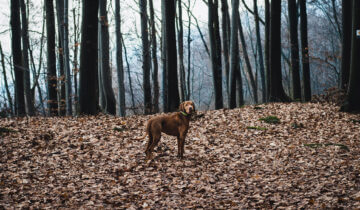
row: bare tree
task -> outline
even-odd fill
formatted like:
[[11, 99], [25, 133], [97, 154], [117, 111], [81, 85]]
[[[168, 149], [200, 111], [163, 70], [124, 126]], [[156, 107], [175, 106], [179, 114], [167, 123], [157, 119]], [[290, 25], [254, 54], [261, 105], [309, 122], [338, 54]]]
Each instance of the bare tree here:
[[24, 0], [20, 0], [21, 14], [22, 20], [21, 18], [22, 26], [22, 33], [23, 55], [22, 53], [23, 59], [24, 79], [24, 84], [25, 98], [27, 114], [31, 116], [34, 115], [34, 103], [33, 99], [31, 95], [31, 88], [29, 62], [29, 58], [28, 54], [29, 46], [28, 25], [28, 21], [27, 17], [26, 6]]
[[230, 68], [229, 59], [229, 55], [230, 35], [230, 18], [228, 8], [228, 4], [227, 0], [221, 0], [221, 4], [222, 20], [222, 39], [223, 53], [224, 65], [225, 69], [226, 87], [227, 94], [229, 94], [230, 93], [229, 88], [229, 66]]
[[311, 94], [310, 75], [309, 56], [308, 47], [308, 43], [307, 22], [306, 1], [307, 0], [299, 0], [300, 8], [300, 17], [301, 23], [300, 27], [301, 35], [301, 39], [302, 65], [303, 79], [304, 99], [306, 101], [310, 101], [311, 99]]
[[64, 63], [63, 36], [64, 34], [63, 29], [64, 15], [63, 17], [64, 11], [64, 0], [56, 0], [57, 21], [58, 25], [58, 36], [59, 34], [58, 41], [58, 50], [59, 70], [59, 79], [58, 77], [60, 91], [59, 102], [59, 115], [63, 117], [66, 113], [66, 102], [65, 104], [66, 99], [65, 94], [66, 96], [65, 83], [65, 76]]
[[143, 49], [142, 53], [143, 63], [143, 80], [144, 102], [144, 113], [149, 115], [152, 111], [151, 91], [150, 78], [150, 70], [151, 64], [150, 49], [148, 33], [147, 12], [147, 0], [140, 0], [139, 3], [140, 8], [141, 24], [141, 33]]
[[71, 75], [69, 59], [68, 34], [68, 0], [64, 0], [64, 12], [63, 35], [63, 42], [64, 58], [65, 78], [65, 87], [66, 91], [65, 95], [66, 101], [66, 115], [72, 115], [72, 92], [71, 83], [72, 85], [71, 79]]
[[219, 109], [223, 108], [222, 84], [222, 75], [221, 52], [221, 42], [219, 28], [218, 5], [218, 0], [208, 0], [208, 24], [210, 43], [210, 50], [213, 78], [214, 89], [215, 95], [215, 109]]
[[22, 116], [26, 114], [25, 108], [24, 87], [24, 73], [22, 67], [21, 69], [22, 64], [22, 60], [21, 39], [21, 30], [20, 13], [20, 9], [19, 0], [11, 0], [11, 17], [10, 21], [12, 37], [12, 48], [13, 62], [13, 66], [15, 77], [15, 104], [16, 107], [15, 111], [18, 116]]
[[299, 57], [298, 36], [298, 14], [297, 9], [296, 0], [288, 0], [288, 11], [290, 26], [290, 31], [291, 53], [291, 67], [292, 75], [292, 91], [293, 99], [297, 100], [301, 100], [301, 84], [300, 80], [299, 61]]
[[166, 72], [165, 76], [166, 84], [167, 85], [162, 88], [166, 88], [166, 95], [162, 96], [167, 98], [166, 103], [168, 104], [164, 106], [164, 111], [167, 112], [174, 111], [178, 109], [179, 103], [178, 79], [177, 72], [177, 55], [176, 44], [175, 21], [175, 0], [162, 0], [163, 10], [163, 25], [164, 29], [163, 36], [163, 45], [165, 53], [165, 60], [164, 64]]
[[342, 111], [351, 112], [355, 112], [359, 113], [360, 111], [360, 70], [359, 72], [360, 66], [360, 41], [359, 36], [357, 33], [360, 27], [360, 19], [358, 15], [360, 12], [360, 1], [356, 0], [352, 0], [352, 27], [351, 50], [351, 56], [350, 73], [349, 86], [347, 92], [347, 96], [344, 104], [341, 109]]
[[153, 0], [149, 0], [150, 19], [151, 35], [151, 51], [153, 67], [153, 73], [152, 77], [153, 83], [153, 93], [154, 91], [153, 98], [153, 112], [158, 114], [159, 110], [159, 88], [158, 73], [158, 69], [157, 50], [157, 45], [156, 30], [154, 14]]
[[186, 95], [186, 86], [185, 75], [184, 58], [183, 53], [184, 55], [183, 44], [183, 26], [182, 9], [182, 5], [181, 0], [176, 0], [178, 7], [178, 16], [177, 20], [179, 20], [176, 22], [178, 35], [178, 45], [179, 65], [180, 85], [180, 99], [181, 101], [185, 101]]
[[342, 35], [343, 33], [342, 40], [342, 44], [341, 65], [341, 72], [340, 70], [341, 83], [340, 85], [341, 89], [346, 90], [348, 86], [349, 80], [350, 69], [350, 65], [351, 59], [350, 61], [351, 49], [351, 45], [352, 19], [351, 21], [352, 15], [352, 2], [348, 0], [342, 0]]
[[101, 65], [101, 76], [103, 93], [105, 104], [105, 112], [109, 114], [116, 115], [116, 101], [114, 93], [112, 87], [112, 76], [110, 68], [109, 44], [109, 31], [108, 27], [109, 25], [107, 15], [107, 10], [106, 8], [107, 4], [107, 0], [101, 0], [99, 5], [100, 15], [100, 36], [99, 43], [100, 41], [99, 47], [101, 54], [101, 63], [98, 64]]
[[120, 0], [115, 0], [115, 11], [116, 31], [116, 54], [117, 70], [118, 82], [119, 92], [118, 90], [119, 105], [118, 110], [119, 108], [119, 116], [124, 117], [126, 113], [125, 102], [125, 96], [124, 75], [124, 71], [122, 53], [122, 49], [121, 28], [121, 23], [120, 4]]
[[13, 103], [9, 87], [6, 73], [5, 62], [5, 56], [4, 56], [1, 44], [0, 42], [0, 50], [1, 62], [2, 70], [4, 71], [2, 71], [4, 79], [4, 83], [6, 92], [9, 105], [10, 111], [11, 109], [10, 114], [13, 114]]
[[45, 0], [46, 20], [47, 42], [47, 81], [48, 101], [47, 99], [48, 107], [48, 112], [50, 116], [56, 116], [58, 112], [57, 97], [57, 87], [56, 64], [56, 57], [55, 50], [56, 52], [55, 39], [55, 22], [53, 2], [52, 0]]
[[281, 0], [273, 0], [271, 1], [270, 36], [270, 56], [269, 60], [270, 66], [270, 90], [269, 101], [273, 102], [280, 101], [289, 101], [289, 97], [285, 94], [282, 83], [281, 60]]
[[98, 39], [97, 26], [98, 22], [97, 17], [99, 5], [99, 0], [92, 0], [90, 1], [83, 1], [82, 24], [81, 43], [80, 66], [80, 75], [79, 98], [79, 110], [80, 114], [98, 114], [98, 91], [97, 62], [97, 58], [98, 50], [97, 52]]
[[[236, 106], [236, 86], [238, 85], [238, 87], [242, 89], [240, 89], [241, 94], [239, 94], [239, 101], [240, 101], [239, 105], [242, 105], [244, 101], [243, 102], [242, 86], [242, 82], [240, 70], [239, 44], [238, 41], [238, 29], [239, 25], [238, 18], [239, 14], [238, 10], [239, 6], [239, 0], [233, 0], [232, 3], [232, 16], [231, 29], [230, 50], [230, 72], [229, 81], [230, 85], [229, 90], [229, 108], [235, 108]], [[239, 77], [238, 79], [235, 77]]]

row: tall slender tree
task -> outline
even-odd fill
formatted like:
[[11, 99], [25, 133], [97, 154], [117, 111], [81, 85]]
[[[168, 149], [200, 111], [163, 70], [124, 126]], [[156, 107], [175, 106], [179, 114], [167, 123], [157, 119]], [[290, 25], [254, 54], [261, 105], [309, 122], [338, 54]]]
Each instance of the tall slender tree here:
[[360, 58], [359, 60], [360, 54], [360, 38], [358, 34], [358, 31], [360, 27], [360, 18], [358, 14], [360, 14], [360, 1], [356, 0], [352, 0], [352, 23], [351, 54], [350, 73], [349, 86], [347, 92], [347, 96], [344, 104], [341, 109], [343, 111], [360, 113]]
[[4, 83], [6, 92], [9, 105], [10, 111], [11, 116], [13, 113], [13, 99], [12, 99], [9, 87], [6, 73], [5, 62], [5, 56], [4, 56], [1, 44], [0, 42], [0, 49], [1, 63], [2, 71], [4, 79]]
[[147, 0], [141, 0], [139, 1], [140, 5], [141, 27], [142, 41], [143, 49], [142, 53], [143, 63], [142, 67], [143, 69], [143, 80], [144, 102], [144, 113], [149, 115], [152, 111], [151, 91], [150, 78], [150, 73], [151, 63], [149, 39], [148, 30], [147, 4]]
[[157, 51], [157, 47], [156, 28], [154, 15], [154, 11], [153, 0], [149, 0], [150, 19], [151, 33], [151, 50], [153, 69], [153, 73], [152, 77], [153, 83], [153, 112], [155, 113], [159, 112], [159, 90], [158, 71], [158, 66]]
[[55, 39], [55, 20], [54, 13], [53, 0], [45, 0], [46, 20], [47, 43], [47, 81], [48, 103], [48, 114], [52, 116], [53, 116], [57, 115], [58, 111], [57, 100], [57, 87], [56, 64], [56, 57], [55, 50], [56, 52]]
[[81, 44], [80, 65], [80, 75], [79, 98], [79, 110], [80, 114], [88, 114], [93, 115], [98, 113], [98, 91], [97, 62], [97, 58], [98, 50], [97, 52], [98, 40], [98, 29], [97, 31], [98, 19], [97, 17], [99, 5], [99, 0], [92, 0], [90, 1], [83, 1], [82, 22]]
[[29, 46], [28, 25], [28, 21], [26, 7], [25, 2], [24, 0], [20, 0], [21, 14], [22, 29], [22, 33], [23, 55], [22, 53], [23, 59], [24, 79], [24, 84], [25, 98], [27, 114], [31, 116], [32, 115], [34, 115], [34, 103], [33, 98], [31, 94], [31, 88], [29, 62], [29, 58], [28, 54]]
[[258, 60], [260, 73], [262, 89], [262, 101], [263, 103], [266, 102], [266, 95], [267, 91], [265, 77], [265, 70], [264, 63], [262, 46], [261, 41], [260, 28], [260, 24], [257, 4], [257, 0], [255, 0], [253, 1], [254, 7], [255, 26], [256, 28], [256, 39], [257, 47], [256, 47], [258, 54]]
[[59, 114], [63, 117], [66, 113], [66, 105], [65, 103], [66, 99], [65, 94], [66, 96], [65, 83], [65, 75], [64, 64], [63, 35], [64, 35], [63, 30], [63, 23], [64, 17], [63, 19], [64, 7], [64, 0], [56, 0], [57, 21], [58, 25], [58, 36], [59, 34], [58, 41], [58, 50], [59, 70], [59, 76], [58, 78], [60, 91], [59, 106]]
[[[239, 11], [238, 13], [239, 4], [239, 0], [233, 0], [232, 3], [232, 15], [230, 43], [230, 72], [229, 81], [230, 85], [229, 90], [229, 108], [235, 108], [236, 106], [236, 84], [238, 80], [238, 87], [241, 88], [241, 94], [239, 99], [240, 103], [239, 105], [244, 102], [243, 101], [242, 92], [242, 87], [240, 69], [239, 45], [238, 42], [238, 28], [239, 26], [238, 21]], [[239, 76], [239, 79], [235, 78]]]
[[163, 43], [165, 51], [165, 63], [166, 75], [165, 79], [167, 80], [166, 90], [167, 96], [163, 96], [168, 98], [167, 99], [165, 108], [164, 112], [174, 111], [178, 109], [179, 103], [178, 79], [177, 72], [177, 52], [176, 47], [175, 18], [175, 0], [162, 0], [162, 5], [164, 6], [163, 10], [164, 26]]
[[71, 73], [69, 60], [68, 31], [68, 0], [64, 0], [64, 12], [63, 33], [63, 42], [64, 58], [65, 78], [65, 83], [66, 95], [65, 93], [66, 101], [66, 115], [72, 115], [72, 90]]
[[281, 0], [271, 0], [270, 34], [270, 56], [269, 60], [270, 68], [270, 90], [269, 101], [273, 102], [280, 101], [289, 101], [289, 97], [285, 94], [282, 83], [281, 60]]
[[226, 86], [226, 91], [228, 95], [230, 93], [229, 86], [229, 71], [230, 66], [229, 55], [230, 35], [230, 17], [228, 9], [228, 4], [227, 0], [221, 0], [222, 23], [222, 38], [223, 54], [224, 66], [225, 70]]
[[222, 82], [222, 77], [221, 46], [221, 42], [219, 28], [218, 5], [218, 0], [208, 0], [208, 24], [210, 43], [211, 66], [213, 75], [213, 80], [215, 96], [215, 109], [219, 109], [223, 108]]
[[290, 31], [291, 53], [291, 67], [292, 75], [292, 91], [293, 99], [297, 100], [297, 99], [301, 100], [301, 84], [300, 80], [299, 61], [299, 56], [298, 35], [298, 14], [297, 9], [296, 0], [288, 0], [288, 13], [290, 25]]
[[115, 11], [116, 31], [116, 56], [118, 83], [119, 90], [118, 91], [119, 104], [118, 108], [120, 117], [124, 117], [126, 112], [125, 105], [125, 96], [124, 75], [124, 71], [122, 53], [122, 49], [121, 28], [121, 21], [120, 4], [120, 0], [115, 0]]
[[179, 66], [180, 86], [180, 99], [181, 101], [185, 101], [186, 95], [186, 85], [185, 76], [184, 57], [183, 53], [184, 55], [183, 28], [182, 8], [182, 1], [180, 0], [176, 0], [178, 7], [178, 13], [177, 11], [178, 16], [177, 20], [178, 44], [178, 48]]
[[105, 109], [106, 113], [114, 115], [116, 114], [116, 101], [112, 86], [112, 75], [110, 67], [109, 44], [109, 25], [107, 15], [107, 0], [103, 0], [99, 1], [100, 5], [99, 4], [100, 15], [101, 37], [100, 42], [101, 42], [100, 46], [101, 46], [100, 52], [102, 53], [101, 56], [101, 76], [104, 94], [105, 104]]
[[266, 94], [267, 97], [266, 102], [269, 98], [270, 92], [270, 5], [269, 0], [265, 0], [265, 48], [264, 52], [265, 56], [265, 65], [266, 89], [267, 93]]
[[300, 17], [301, 23], [300, 27], [301, 35], [301, 40], [302, 64], [303, 82], [304, 96], [304, 100], [306, 101], [310, 101], [311, 99], [311, 83], [310, 76], [309, 55], [308, 43], [307, 22], [306, 0], [299, 0], [300, 8]]
[[342, 39], [342, 50], [341, 59], [340, 84], [340, 88], [344, 90], [346, 90], [348, 86], [349, 80], [350, 69], [350, 65], [351, 59], [350, 61], [351, 49], [351, 44], [352, 22], [352, 1], [348, 0], [342, 0], [342, 30], [343, 34]]
[[15, 111], [18, 116], [22, 116], [26, 114], [25, 106], [24, 89], [24, 74], [22, 68], [21, 69], [22, 63], [21, 38], [21, 30], [20, 13], [20, 9], [19, 0], [11, 0], [11, 16], [10, 20], [12, 40], [11, 44], [12, 48], [13, 63], [13, 67], [15, 76], [15, 104], [16, 108]]

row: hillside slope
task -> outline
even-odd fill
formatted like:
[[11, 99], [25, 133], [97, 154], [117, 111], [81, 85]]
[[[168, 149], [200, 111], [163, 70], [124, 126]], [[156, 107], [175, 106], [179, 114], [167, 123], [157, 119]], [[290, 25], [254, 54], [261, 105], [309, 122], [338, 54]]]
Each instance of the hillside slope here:
[[[125, 118], [106, 116], [99, 116], [72, 118], [46, 118], [38, 117], [15, 119], [1, 119], [0, 127], [12, 130], [1, 130], [0, 145], [0, 208], [21, 207], [44, 207], [91, 208], [97, 207], [114, 208], [195, 208], [281, 208], [285, 207], [302, 208], [318, 208], [333, 207], [354, 208], [360, 206], [360, 116], [337, 112], [340, 108], [326, 104], [306, 103], [293, 103], [287, 104], [276, 103], [229, 110], [199, 112], [199, 117], [190, 123], [191, 128], [186, 139], [184, 160], [180, 160], [176, 157], [177, 151], [176, 138], [164, 135], [154, 155], [154, 161], [146, 162], [144, 153], [146, 141], [133, 139], [143, 135], [145, 122], [152, 116], [136, 116]], [[258, 119], [276, 115], [281, 121], [277, 124], [269, 124]]]

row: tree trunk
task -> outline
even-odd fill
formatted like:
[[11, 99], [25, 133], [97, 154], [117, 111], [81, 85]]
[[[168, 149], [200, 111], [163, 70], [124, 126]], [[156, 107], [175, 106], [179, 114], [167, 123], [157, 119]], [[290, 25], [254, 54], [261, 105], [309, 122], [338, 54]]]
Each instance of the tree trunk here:
[[125, 103], [125, 94], [124, 75], [124, 71], [122, 53], [122, 48], [121, 29], [121, 25], [120, 4], [120, 0], [115, 0], [115, 9], [116, 35], [116, 56], [118, 85], [119, 90], [118, 91], [119, 105], [118, 110], [119, 108], [119, 114], [121, 117], [125, 117], [126, 112]]
[[178, 8], [178, 19], [177, 23], [178, 29], [178, 49], [179, 61], [179, 65], [180, 85], [180, 99], [181, 101], [185, 101], [186, 95], [185, 95], [187, 91], [186, 90], [185, 73], [184, 64], [184, 60], [183, 51], [184, 53], [183, 46], [183, 28], [182, 9], [181, 0], [177, 0]]
[[147, 12], [147, 0], [140, 0], [139, 4], [140, 8], [141, 24], [142, 46], [143, 44], [142, 52], [143, 64], [142, 69], [143, 67], [143, 80], [144, 102], [144, 113], [149, 115], [152, 111], [151, 91], [150, 78], [151, 57], [150, 56], [150, 47], [148, 37], [149, 37], [148, 33]]
[[281, 59], [281, 0], [272, 0], [271, 2], [270, 35], [270, 58], [269, 62], [270, 66], [270, 89], [269, 102], [285, 102], [290, 101], [288, 97], [285, 93], [283, 87], [282, 82]]
[[229, 57], [230, 29], [229, 24], [230, 26], [230, 20], [229, 16], [228, 5], [227, 0], [221, 0], [221, 5], [222, 5], [221, 9], [222, 15], [222, 37], [223, 55], [225, 71], [226, 85], [226, 91], [228, 95], [230, 93], [229, 86], [229, 75], [230, 71], [229, 70], [230, 66], [229, 61]]
[[250, 60], [248, 55], [247, 48], [244, 35], [243, 32], [241, 20], [240, 16], [238, 16], [238, 27], [240, 38], [244, 56], [247, 72], [249, 76], [250, 82], [253, 92], [254, 99], [255, 103], [258, 103], [257, 89], [257, 85], [255, 79], [253, 75], [252, 66], [251, 68]]
[[56, 116], [58, 112], [57, 99], [57, 87], [56, 64], [56, 55], [55, 50], [56, 52], [55, 39], [55, 23], [54, 12], [53, 1], [51, 0], [46, 0], [45, 2], [46, 16], [46, 20], [47, 42], [47, 83], [48, 101], [47, 99], [48, 107], [48, 114], [51, 116]]
[[168, 102], [168, 74], [166, 64], [166, 59], [167, 61], [166, 54], [166, 17], [165, 8], [166, 0], [162, 0], [161, 7], [162, 20], [161, 25], [162, 23], [161, 34], [161, 59], [163, 64], [162, 67], [163, 72], [162, 73], [162, 84], [163, 106], [163, 110], [164, 112], [168, 112], [169, 111]]
[[342, 29], [343, 33], [342, 40], [342, 48], [341, 61], [341, 65], [340, 78], [341, 76], [340, 87], [341, 89], [345, 90], [348, 88], [350, 69], [350, 63], [351, 47], [352, 19], [351, 21], [352, 15], [352, 1], [348, 0], [342, 0]]
[[[239, 14], [238, 10], [239, 6], [239, 0], [233, 0], [232, 3], [232, 16], [230, 40], [230, 71], [229, 80], [230, 84], [229, 89], [229, 108], [233, 109], [234, 108], [236, 107], [236, 84], [238, 80], [238, 83], [241, 82], [240, 63], [239, 51], [238, 34], [238, 18]], [[238, 87], [241, 88], [241, 94], [242, 92], [242, 84], [238, 84]], [[237, 80], [237, 76], [239, 79]]]
[[109, 45], [109, 31], [108, 27], [109, 25], [107, 15], [107, 10], [106, 8], [107, 4], [107, 0], [101, 0], [99, 5], [100, 9], [100, 14], [101, 36], [101, 52], [102, 60], [101, 64], [102, 68], [101, 67], [102, 72], [101, 72], [104, 94], [106, 104], [105, 109], [106, 113], [113, 115], [116, 115], [116, 101], [114, 93], [112, 87], [112, 73], [110, 68]]
[[270, 9], [269, 0], [265, 0], [265, 54], [265, 64], [266, 90], [267, 90], [266, 97], [267, 95], [266, 101], [268, 101], [270, 93], [270, 59], [269, 61], [270, 55]]
[[302, 61], [303, 73], [303, 80], [304, 96], [304, 100], [306, 101], [310, 101], [311, 99], [310, 69], [309, 62], [308, 44], [307, 25], [307, 19], [306, 4], [306, 0], [299, 0], [300, 8], [301, 32]]
[[221, 52], [221, 43], [219, 31], [218, 4], [218, 0], [208, 0], [208, 11], [209, 9], [208, 18], [208, 22], [210, 42], [210, 46], [211, 64], [213, 76], [213, 80], [215, 96], [215, 109], [219, 109], [223, 108], [222, 84], [222, 75]]
[[120, 36], [121, 34], [121, 39], [122, 45], [124, 49], [124, 55], [127, 67], [127, 71], [129, 86], [131, 98], [132, 107], [131, 107], [135, 115], [136, 114], [138, 113], [135, 110], [135, 98], [132, 85], [132, 82], [130, 70], [130, 65], [128, 60], [127, 49], [124, 43], [123, 37], [121, 33]]
[[68, 0], [64, 0], [64, 16], [63, 33], [64, 33], [63, 37], [64, 43], [63, 41], [64, 57], [65, 79], [65, 83], [66, 95], [65, 94], [66, 100], [66, 115], [70, 116], [71, 114], [72, 116], [72, 99], [71, 78], [71, 74], [69, 61], [69, 57], [68, 38]]
[[153, 1], [154, 0], [149, 0], [150, 14], [151, 34], [151, 45], [152, 45], [151, 49], [152, 53], [151, 52], [152, 57], [153, 67], [153, 73], [152, 77], [153, 81], [153, 90], [154, 94], [153, 101], [153, 112], [158, 114], [159, 110], [159, 90], [158, 71], [158, 67], [157, 52], [157, 48], [156, 29], [154, 14]]
[[99, 94], [100, 108], [104, 113], [106, 109], [106, 101], [103, 80], [103, 73], [102, 66], [103, 68], [102, 62], [103, 58], [102, 53], [103, 55], [102, 49], [103, 51], [102, 43], [101, 39], [102, 41], [101, 24], [99, 20], [98, 25], [98, 86]]
[[10, 113], [12, 116], [13, 112], [13, 103], [9, 87], [6, 74], [5, 62], [5, 58], [3, 53], [1, 43], [0, 44], [0, 52], [1, 60], [1, 64], [3, 71], [4, 83], [6, 92], [10, 110]]
[[266, 93], [267, 93], [265, 73], [264, 63], [262, 46], [261, 42], [260, 27], [259, 15], [258, 14], [257, 0], [254, 0], [254, 13], [255, 21], [256, 33], [256, 37], [258, 56], [260, 71], [261, 80], [262, 88], [262, 102], [265, 103], [266, 101]]
[[188, 54], [187, 59], [187, 89], [186, 100], [190, 100], [191, 91], [190, 84], [191, 66], [191, 40], [192, 42], [191, 35], [191, 17], [190, 4], [190, 0], [188, 0], [187, 15], [188, 13], [188, 26], [187, 43]]
[[[73, 15], [74, 33], [74, 56], [73, 63], [74, 81], [74, 90], [75, 88], [74, 95], [75, 114], [76, 116], [78, 112], [78, 81], [77, 76], [79, 71], [78, 64], [78, 55], [79, 37], [79, 22], [80, 24], [79, 18], [79, 14], [80, 12], [76, 14], [76, 8], [75, 8], [71, 11], [73, 11]], [[78, 3], [79, 4], [80, 4], [80, 0]], [[78, 15], [78, 18], [75, 17]], [[78, 8], [80, 8], [80, 5], [79, 6]]]
[[167, 74], [166, 76], [167, 84], [167, 102], [168, 104], [166, 108], [165, 112], [169, 112], [177, 110], [179, 105], [178, 77], [177, 76], [177, 54], [176, 45], [175, 22], [175, 0], [162, 0], [162, 4], [164, 5], [164, 11], [165, 19], [164, 28], [165, 26], [164, 37], [165, 59], [165, 66]]
[[64, 116], [66, 113], [66, 102], [65, 104], [66, 99], [65, 94], [66, 96], [65, 83], [65, 79], [64, 60], [63, 39], [63, 33], [64, 35], [63, 28], [63, 22], [64, 4], [64, 0], [56, 0], [57, 19], [58, 25], [58, 30], [59, 38], [58, 36], [59, 42], [59, 75], [60, 75], [59, 79], [60, 93], [59, 108], [59, 112], [60, 116]]
[[360, 54], [360, 38], [357, 34], [358, 29], [359, 31], [360, 25], [360, 19], [358, 14], [360, 13], [360, 1], [356, 0], [352, 0], [352, 27], [351, 50], [351, 54], [350, 75], [349, 86], [347, 92], [347, 97], [345, 102], [341, 109], [342, 111], [359, 113], [360, 111]]
[[298, 35], [298, 14], [297, 9], [296, 0], [288, 0], [288, 11], [290, 26], [290, 31], [291, 53], [291, 60], [292, 82], [292, 91], [293, 99], [296, 100], [301, 100], [301, 84], [300, 80], [299, 61], [299, 56]]
[[92, 0], [90, 1], [83, 1], [82, 22], [81, 44], [80, 65], [80, 73], [79, 96], [79, 110], [80, 114], [85, 114], [94, 115], [98, 113], [98, 87], [97, 64], [97, 56], [98, 52], [97, 49], [98, 33], [97, 29], [98, 21], [97, 17], [99, 4], [99, 0]]
[[15, 98], [16, 114], [19, 116], [24, 116], [26, 113], [25, 109], [24, 86], [24, 72], [21, 67], [22, 66], [22, 62], [21, 39], [21, 30], [20, 13], [20, 9], [19, 0], [11, 0], [11, 21], [10, 19], [12, 40], [11, 41], [12, 47], [13, 65], [15, 77]]
[[23, 57], [24, 78], [24, 82], [25, 100], [26, 104], [27, 114], [31, 116], [34, 115], [34, 101], [32, 100], [30, 86], [31, 86], [30, 81], [29, 56], [28, 58], [28, 54], [29, 45], [28, 26], [28, 21], [27, 17], [26, 6], [24, 0], [20, 0], [21, 9], [22, 25], [22, 31]]

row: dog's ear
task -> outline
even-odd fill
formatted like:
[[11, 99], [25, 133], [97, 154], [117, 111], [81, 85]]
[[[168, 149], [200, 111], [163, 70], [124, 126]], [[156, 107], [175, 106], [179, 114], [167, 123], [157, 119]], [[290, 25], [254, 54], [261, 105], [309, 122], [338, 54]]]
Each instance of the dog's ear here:
[[182, 102], [179, 106], [179, 111], [185, 111], [184, 102]]

